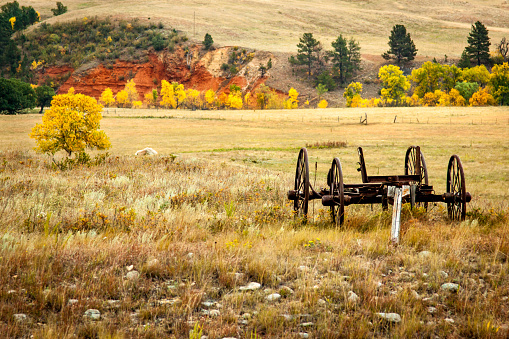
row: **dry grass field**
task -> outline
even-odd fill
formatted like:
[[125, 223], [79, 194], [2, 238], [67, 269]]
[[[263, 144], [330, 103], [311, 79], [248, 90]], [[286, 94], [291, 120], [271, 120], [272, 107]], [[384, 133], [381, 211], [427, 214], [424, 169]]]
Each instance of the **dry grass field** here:
[[[106, 158], [96, 157], [89, 165], [63, 171], [53, 168], [50, 158], [32, 152], [34, 144], [28, 137], [29, 130], [42, 119], [40, 115], [0, 116], [0, 332], [6, 337], [63, 338], [201, 338], [228, 338], [459, 337], [498, 338], [509, 336], [509, 177], [509, 113], [506, 108], [340, 109], [280, 111], [189, 111], [121, 110], [105, 112], [101, 125], [114, 144]], [[403, 206], [401, 245], [390, 245], [390, 212], [383, 212], [379, 206], [347, 206], [344, 228], [332, 228], [327, 212], [319, 202], [311, 206], [310, 221], [305, 225], [294, 219], [286, 193], [292, 186], [296, 158], [300, 146], [331, 141], [346, 141], [346, 148], [309, 149], [313, 186], [325, 186], [325, 173], [335, 155], [341, 159], [346, 183], [358, 183], [356, 147], [363, 146], [369, 174], [402, 174], [405, 149], [412, 144], [422, 146], [431, 182], [438, 194], [444, 192], [448, 157], [454, 153], [460, 155], [465, 169], [467, 189], [473, 196], [466, 222], [449, 222], [444, 205], [431, 205], [428, 212]], [[151, 157], [134, 157], [134, 152], [149, 145], [160, 153]], [[386, 321], [376, 313], [398, 313], [401, 322]], [[443, 290], [443, 283], [459, 284], [456, 293]], [[242, 290], [250, 281], [261, 284], [259, 289]], [[357, 123], [362, 114], [368, 113], [368, 126]], [[314, 162], [319, 163], [314, 185]]]
[[56, 7], [54, 1], [40, 0], [26, 0], [21, 5], [31, 5], [42, 14], [44, 19], [49, 23], [95, 16], [136, 17], [143, 21], [162, 22], [176, 29], [186, 32], [189, 37], [201, 41], [206, 32], [211, 34], [217, 44], [231, 46], [235, 45], [274, 52], [284, 52], [295, 53], [299, 38], [306, 32], [311, 32], [330, 50], [330, 43], [340, 34], [353, 37], [360, 42], [362, 53], [380, 55], [387, 49], [388, 36], [394, 24], [404, 24], [412, 36], [421, 56], [442, 58], [446, 54], [450, 57], [459, 57], [467, 43], [466, 38], [473, 22], [480, 20], [489, 28], [492, 43], [499, 42], [501, 38], [509, 34], [509, 3], [505, 0], [440, 1], [436, 0], [414, 1], [365, 0], [357, 1], [323, 1], [278, 0], [274, 1], [258, 0], [232, 2], [224, 0], [213, 1], [205, 0], [195, 0], [173, 1], [165, 0], [143, 1], [130, 1], [68, 0], [63, 3], [70, 9], [67, 14], [53, 18], [50, 9]]

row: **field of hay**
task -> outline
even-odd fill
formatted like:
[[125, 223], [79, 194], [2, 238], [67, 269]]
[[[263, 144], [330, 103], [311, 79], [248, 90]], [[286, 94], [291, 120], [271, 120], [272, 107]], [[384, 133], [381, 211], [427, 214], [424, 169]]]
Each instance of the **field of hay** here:
[[[54, 167], [50, 157], [34, 153], [28, 134], [41, 115], [0, 116], [0, 331], [8, 337], [60, 338], [121, 338], [125, 337], [224, 338], [459, 337], [506, 337], [509, 333], [509, 198], [509, 112], [503, 108], [482, 108], [342, 109], [279, 111], [204, 111], [108, 109], [101, 124], [113, 144], [105, 158], [93, 151], [90, 164], [62, 171]], [[340, 157], [346, 183], [359, 183], [356, 146], [363, 146], [368, 174], [402, 174], [405, 150], [410, 145], [420, 145], [426, 159], [430, 180], [437, 193], [445, 192], [447, 162], [452, 153], [460, 156], [464, 166], [467, 190], [473, 195], [465, 222], [449, 222], [444, 204], [431, 205], [427, 214], [421, 209], [403, 208], [401, 245], [395, 247], [389, 243], [391, 215], [377, 206], [347, 206], [345, 226], [340, 230], [331, 225], [328, 214], [319, 201], [311, 205], [308, 224], [295, 220], [286, 193], [293, 185], [296, 157], [301, 146], [346, 141], [346, 148], [308, 148], [313, 187], [326, 186], [325, 176], [333, 157]], [[135, 157], [134, 151], [147, 147], [157, 149], [159, 156]], [[383, 319], [378, 313], [396, 313], [402, 318], [398, 323]], [[444, 283], [457, 284], [457, 291], [445, 290]], [[368, 125], [360, 125], [359, 118], [367, 112]], [[253, 290], [243, 289], [250, 283], [258, 283]]]

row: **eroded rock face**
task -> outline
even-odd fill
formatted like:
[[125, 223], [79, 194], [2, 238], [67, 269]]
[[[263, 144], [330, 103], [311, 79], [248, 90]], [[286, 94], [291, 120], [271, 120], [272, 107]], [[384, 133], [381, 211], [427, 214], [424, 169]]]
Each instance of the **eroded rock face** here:
[[140, 63], [118, 60], [113, 64], [107, 66], [95, 61], [76, 69], [69, 66], [47, 67], [39, 74], [42, 84], [44, 77], [56, 78], [71, 75], [58, 89], [58, 94], [67, 93], [72, 86], [76, 93], [81, 93], [99, 99], [100, 95], [106, 88], [110, 88], [114, 95], [124, 88], [127, 81], [133, 78], [139, 95], [139, 100], [143, 100], [145, 94], [160, 86], [161, 80], [174, 81], [184, 84], [185, 88], [191, 88], [201, 91], [212, 89], [218, 93], [229, 92], [229, 87], [232, 83], [240, 87], [244, 90], [253, 91], [263, 83], [267, 77], [261, 78], [258, 69], [260, 63], [266, 63], [270, 59], [275, 57], [270, 53], [261, 51], [255, 53], [251, 61], [241, 66], [238, 73], [230, 78], [226, 78], [221, 68], [223, 64], [228, 62], [231, 47], [224, 47], [203, 53], [199, 47], [189, 48], [192, 53], [193, 57], [188, 59], [184, 48], [180, 47], [173, 52], [164, 51], [157, 53], [153, 52], [148, 55], [149, 62]]

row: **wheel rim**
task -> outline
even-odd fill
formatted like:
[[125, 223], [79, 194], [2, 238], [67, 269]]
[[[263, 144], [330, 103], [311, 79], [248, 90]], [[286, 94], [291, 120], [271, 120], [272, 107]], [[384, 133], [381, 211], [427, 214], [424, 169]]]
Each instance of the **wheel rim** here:
[[[405, 175], [414, 175], [417, 173], [416, 168], [417, 150], [417, 146], [411, 146], [406, 150], [405, 161]], [[417, 183], [419, 186], [423, 184], [427, 186], [429, 182], [428, 179], [428, 174], [425, 160], [422, 150], [420, 153], [420, 162], [421, 174], [420, 181]], [[424, 207], [426, 211], [428, 207], [427, 202], [422, 203], [416, 203], [420, 207]]]
[[294, 189], [298, 192], [296, 201], [294, 199], [294, 209], [296, 217], [303, 217], [306, 221], [308, 212], [309, 192], [309, 168], [308, 157], [306, 148], [302, 148], [299, 153], [296, 170], [295, 181]]
[[338, 158], [334, 158], [331, 166], [330, 175], [330, 191], [334, 198], [340, 198], [338, 199], [340, 202], [338, 206], [334, 205], [330, 207], [333, 222], [337, 225], [343, 225], [344, 221], [344, 190], [342, 170], [340, 162]]
[[454, 193], [454, 198], [453, 202], [447, 203], [448, 215], [451, 220], [459, 221], [465, 219], [466, 213], [466, 191], [464, 173], [461, 161], [457, 155], [453, 155], [450, 159], [448, 167], [447, 178], [447, 193]]

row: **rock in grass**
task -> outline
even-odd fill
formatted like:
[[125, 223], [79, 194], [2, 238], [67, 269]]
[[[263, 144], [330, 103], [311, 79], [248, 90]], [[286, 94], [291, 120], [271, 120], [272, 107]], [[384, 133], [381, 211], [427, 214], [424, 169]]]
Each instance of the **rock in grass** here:
[[135, 281], [139, 278], [140, 274], [138, 271], [134, 270], [133, 271], [129, 271], [126, 275], [126, 278], [131, 281]]
[[92, 320], [99, 320], [101, 316], [100, 311], [96, 309], [87, 309], [89, 310], [85, 311], [84, 316]]
[[294, 290], [287, 286], [282, 286], [279, 291], [279, 294], [286, 297], [290, 295], [294, 294]]
[[377, 316], [389, 322], [396, 323], [402, 322], [401, 321], [401, 317], [399, 314], [395, 313], [376, 313]]
[[419, 252], [419, 257], [424, 259], [428, 258], [433, 254], [429, 251], [425, 251], [427, 250]]
[[268, 295], [265, 299], [270, 302], [276, 301], [280, 299], [281, 297], [281, 295], [277, 293], [273, 293], [273, 294]]
[[72, 306], [78, 303], [80, 301], [77, 299], [69, 299], [67, 304], [68, 306]]
[[300, 338], [305, 338], [303, 339], [309, 338], [309, 334], [304, 332], [299, 332], [298, 335]]
[[19, 323], [25, 322], [29, 319], [27, 315], [22, 313], [18, 313], [20, 314], [14, 314], [13, 316], [15, 321]]
[[454, 293], [458, 291], [459, 287], [459, 284], [453, 283], [445, 283], [441, 285], [441, 288], [442, 290]]
[[261, 288], [261, 284], [260, 284], [256, 282], [250, 282], [245, 286], [241, 286], [239, 289], [239, 290], [244, 291], [252, 291], [257, 290]]
[[357, 294], [352, 291], [349, 291], [348, 294], [348, 302], [354, 304], [356, 304], [359, 300], [359, 298]]

